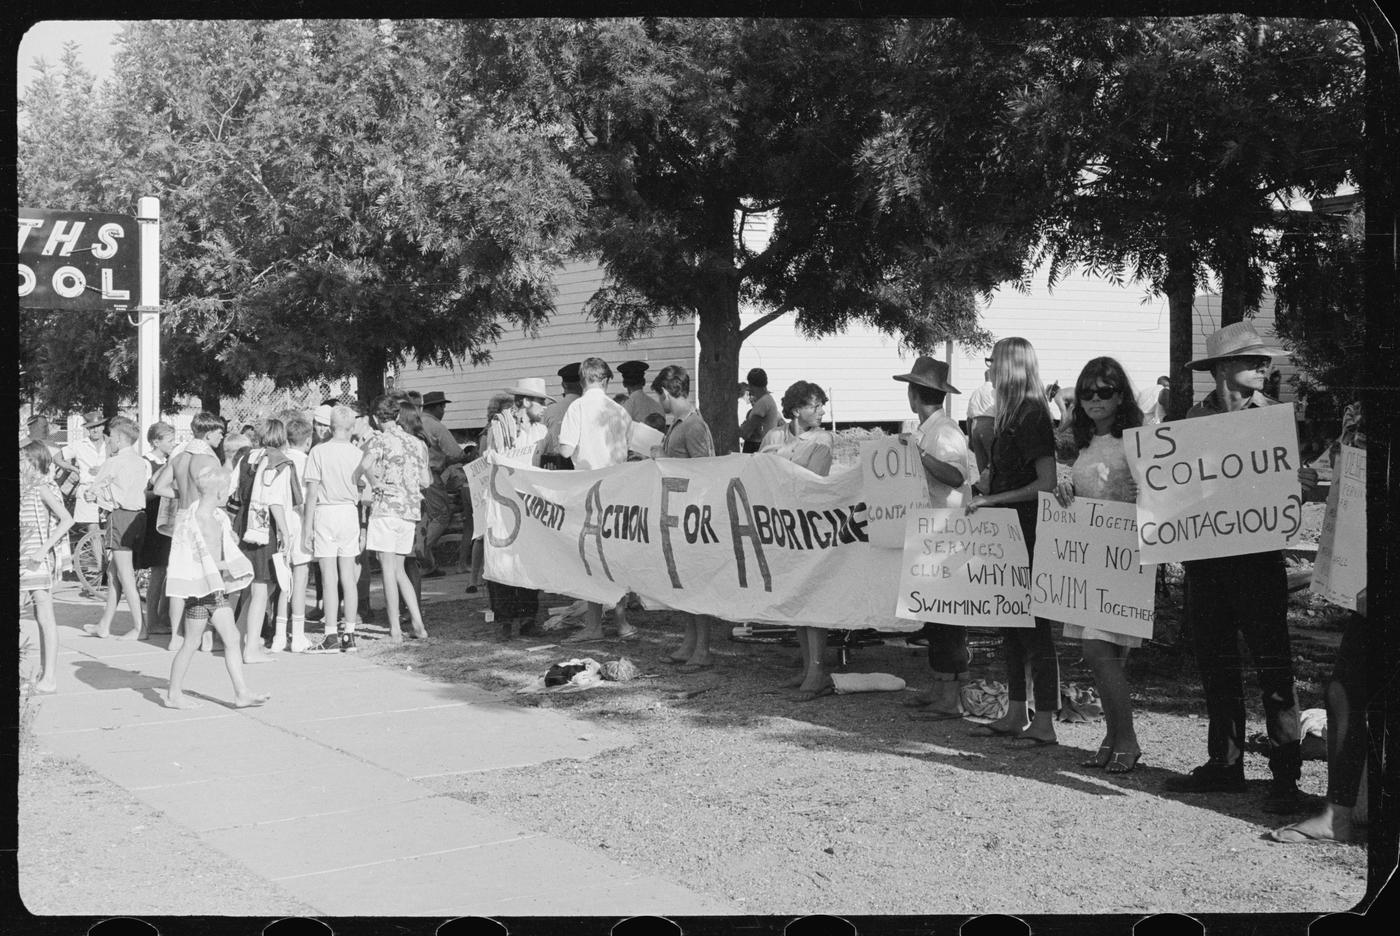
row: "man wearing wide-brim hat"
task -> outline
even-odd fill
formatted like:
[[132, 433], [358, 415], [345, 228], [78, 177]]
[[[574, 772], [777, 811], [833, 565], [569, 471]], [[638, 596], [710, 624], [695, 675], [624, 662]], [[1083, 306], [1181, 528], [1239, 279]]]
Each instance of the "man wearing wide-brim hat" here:
[[[949, 382], [949, 364], [927, 356], [919, 356], [910, 373], [893, 376], [894, 380], [906, 383], [908, 404], [920, 423], [913, 433], [900, 439], [913, 445], [923, 468], [932, 507], [962, 507], [971, 496], [970, 479], [971, 459], [966, 438], [956, 423], [943, 409], [945, 396], [961, 392]], [[953, 625], [926, 623], [922, 632], [928, 638], [927, 653], [934, 681], [933, 689], [916, 694], [906, 704], [952, 718], [961, 715], [960, 690], [969, 677], [970, 656], [967, 649], [965, 628]]]
[[467, 461], [468, 457], [451, 432], [442, 422], [446, 405], [450, 402], [442, 391], [432, 390], [422, 396], [421, 418], [428, 449], [429, 463], [432, 482], [423, 492], [424, 554], [427, 566], [424, 577], [437, 577], [445, 574], [445, 570], [439, 568], [434, 555], [434, 547], [448, 529], [465, 477], [453, 469]]
[[[1245, 790], [1244, 763], [1246, 714], [1242, 690], [1243, 662], [1238, 648], [1241, 632], [1253, 659], [1262, 696], [1270, 747], [1271, 789], [1262, 807], [1270, 813], [1287, 814], [1307, 809], [1307, 800], [1296, 787], [1301, 773], [1301, 730], [1287, 621], [1287, 576], [1282, 550], [1184, 562], [1186, 608], [1205, 697], [1208, 719], [1208, 761], [1188, 774], [1169, 778], [1164, 787], [1175, 792], [1241, 792]], [[1215, 415], [1277, 404], [1261, 392], [1273, 357], [1287, 353], [1266, 343], [1249, 321], [1226, 326], [1206, 337], [1206, 355], [1187, 364], [1191, 370], [1210, 370], [1216, 388], [1188, 411], [1187, 418]], [[1316, 483], [1316, 473], [1302, 468], [1299, 479], [1306, 487]]]
[[88, 501], [85, 495], [107, 457], [106, 443], [104, 438], [107, 419], [101, 412], [95, 410], [84, 413], [82, 417], [87, 436], [70, 441], [63, 449], [63, 459], [76, 468], [78, 486], [75, 491], [75, 502], [73, 513], [75, 523], [93, 527], [99, 522], [98, 508], [95, 502]]

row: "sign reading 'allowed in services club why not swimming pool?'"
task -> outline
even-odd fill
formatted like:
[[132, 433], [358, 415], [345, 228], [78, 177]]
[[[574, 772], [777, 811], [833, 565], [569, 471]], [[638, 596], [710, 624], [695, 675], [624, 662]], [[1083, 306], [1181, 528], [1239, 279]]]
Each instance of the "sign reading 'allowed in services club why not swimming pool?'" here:
[[1036, 541], [1031, 576], [1032, 611], [1038, 616], [1084, 627], [1149, 639], [1153, 633], [1156, 565], [1142, 565], [1139, 560], [1136, 507], [1131, 503], [1076, 497], [1068, 508], [1062, 507], [1051, 493], [1039, 493]]
[[1137, 514], [1141, 560], [1150, 563], [1202, 559], [1280, 550], [1301, 525], [1302, 501], [1298, 476], [1299, 460], [1293, 406], [1281, 404], [1124, 430], [1123, 439], [1129, 466], [1138, 487]]
[[969, 515], [963, 508], [934, 508], [909, 512], [895, 616], [908, 619], [965, 626], [1033, 627], [1028, 555], [1017, 512], [1008, 508], [984, 508]]

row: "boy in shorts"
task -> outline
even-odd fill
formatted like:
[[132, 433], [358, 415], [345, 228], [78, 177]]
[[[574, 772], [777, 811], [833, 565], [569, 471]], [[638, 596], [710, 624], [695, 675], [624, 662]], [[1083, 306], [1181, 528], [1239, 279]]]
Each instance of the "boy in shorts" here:
[[85, 625], [83, 629], [88, 635], [107, 638], [121, 597], [125, 595], [134, 626], [119, 639], [136, 640], [147, 636], [140, 596], [135, 581], [134, 556], [142, 550], [146, 529], [146, 488], [151, 476], [151, 465], [136, 451], [135, 444], [139, 434], [135, 423], [123, 417], [113, 417], [108, 428], [108, 456], [98, 470], [93, 483], [84, 494], [87, 500], [108, 512], [106, 546], [110, 558], [109, 581], [104, 611], [97, 625]]
[[[211, 623], [224, 645], [224, 662], [234, 689], [234, 707], [261, 706], [271, 695], [251, 693], [244, 679], [239, 634], [228, 598], [230, 592], [240, 590], [252, 580], [252, 568], [235, 541], [225, 507], [231, 474], [220, 465], [202, 469], [194, 480], [199, 498], [189, 518], [189, 534], [174, 538], [172, 544], [172, 567], [197, 571], [179, 578], [182, 586], [198, 581], [205, 592], [186, 596], [184, 617], [187, 634], [173, 661], [167, 695], [167, 706], [173, 708], [197, 708], [200, 704], [184, 697], [183, 681], [207, 625]], [[175, 550], [185, 553], [177, 558]]]
[[[335, 406], [330, 413], [331, 438], [312, 448], [308, 456], [304, 476], [306, 487], [305, 513], [306, 517], [301, 546], [320, 564], [326, 615], [322, 649], [355, 650], [354, 626], [359, 622], [356, 559], [362, 550], [364, 539], [359, 520], [362, 451], [351, 440], [357, 416], [348, 406]], [[343, 590], [343, 613], [335, 614]]]

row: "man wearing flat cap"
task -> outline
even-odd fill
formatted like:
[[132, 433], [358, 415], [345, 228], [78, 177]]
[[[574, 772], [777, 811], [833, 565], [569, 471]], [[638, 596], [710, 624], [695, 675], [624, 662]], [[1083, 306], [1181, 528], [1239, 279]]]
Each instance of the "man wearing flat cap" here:
[[100, 411], [89, 411], [83, 415], [86, 436], [74, 440], [63, 448], [63, 459], [77, 469], [76, 478], [78, 486], [75, 492], [75, 502], [73, 513], [75, 524], [85, 525], [89, 531], [99, 522], [98, 508], [95, 502], [86, 499], [85, 494], [96, 478], [97, 471], [107, 458], [107, 448], [104, 437], [107, 420]]
[[462, 464], [469, 458], [442, 421], [446, 404], [450, 402], [442, 391], [432, 390], [423, 395], [421, 411], [422, 426], [428, 447], [429, 465], [432, 482], [424, 491], [425, 552], [428, 568], [424, 573], [424, 577], [437, 577], [446, 574], [438, 566], [432, 549], [449, 527], [460, 487], [454, 484], [451, 491], [447, 483], [450, 469]]
[[650, 366], [644, 361], [630, 360], [617, 366], [627, 395], [627, 402], [622, 405], [633, 422], [645, 422], [648, 415], [655, 414], [664, 417], [664, 411], [660, 402], [645, 390], [645, 375]]
[[[1270, 747], [1269, 764], [1273, 779], [1263, 809], [1280, 815], [1307, 809], [1307, 800], [1296, 787], [1301, 771], [1301, 730], [1287, 621], [1287, 575], [1282, 551], [1265, 552], [1184, 562], [1186, 608], [1204, 691], [1208, 716], [1208, 761], [1185, 775], [1168, 778], [1165, 788], [1179, 792], [1241, 792], [1246, 790], [1243, 759], [1246, 717], [1242, 687], [1243, 661], [1238, 649], [1241, 632], [1253, 658], [1262, 695]], [[1240, 322], [1225, 327], [1206, 337], [1207, 355], [1186, 365], [1193, 370], [1210, 370], [1216, 388], [1186, 413], [1189, 418], [1227, 413], [1276, 404], [1261, 392], [1273, 357], [1288, 353], [1266, 345], [1250, 322]], [[1299, 480], [1307, 487], [1316, 484], [1315, 471], [1302, 469]]]
[[[910, 373], [893, 376], [894, 380], [906, 383], [908, 405], [919, 421], [918, 427], [901, 441], [914, 446], [923, 468], [931, 506], [935, 508], [960, 507], [971, 497], [972, 460], [966, 439], [956, 423], [943, 409], [945, 396], [961, 392], [949, 382], [949, 365], [931, 357], [919, 356]], [[955, 717], [960, 714], [961, 686], [968, 681], [970, 658], [966, 644], [966, 629], [955, 625], [925, 623], [923, 633], [928, 639], [927, 652], [935, 683], [931, 691], [919, 693], [905, 704], [915, 707], [928, 707], [934, 713]]]
[[542, 420], [547, 430], [547, 434], [541, 459], [541, 467], [558, 469], [572, 467], [572, 463], [558, 454], [559, 431], [566, 411], [583, 394], [580, 375], [580, 363], [576, 362], [561, 367], [557, 372], [563, 388], [562, 397], [546, 407]]

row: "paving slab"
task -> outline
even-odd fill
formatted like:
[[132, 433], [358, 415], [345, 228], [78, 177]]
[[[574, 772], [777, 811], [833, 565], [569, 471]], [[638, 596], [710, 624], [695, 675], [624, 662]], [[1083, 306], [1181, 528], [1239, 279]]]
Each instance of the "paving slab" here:
[[480, 848], [542, 834], [512, 820], [500, 818], [468, 803], [446, 797], [424, 795], [414, 800], [377, 804], [355, 793], [343, 800], [348, 809], [339, 812], [308, 815], [284, 822], [270, 822], [211, 831], [204, 838], [232, 858], [257, 866], [273, 881], [332, 876], [351, 870], [383, 866], [399, 860], [428, 857], [470, 848]]

